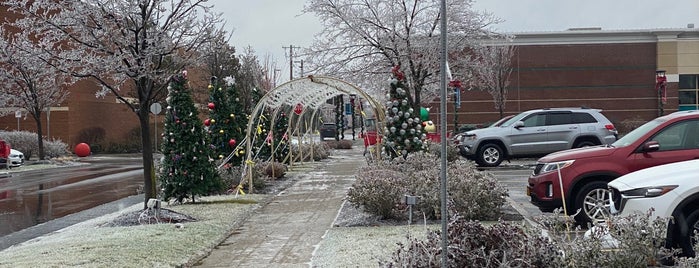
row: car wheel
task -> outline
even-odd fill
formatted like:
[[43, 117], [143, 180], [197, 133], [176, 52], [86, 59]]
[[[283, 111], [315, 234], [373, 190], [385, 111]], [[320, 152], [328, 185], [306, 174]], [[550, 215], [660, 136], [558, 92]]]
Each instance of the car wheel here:
[[688, 257], [696, 257], [696, 252], [694, 251], [694, 247], [698, 241], [696, 239], [695, 235], [699, 233], [699, 209], [693, 211], [686, 216], [684, 221], [679, 221], [680, 229], [680, 237], [678, 238], [678, 242], [679, 246], [682, 250], [682, 255]]
[[576, 143], [573, 148], [577, 148], [588, 147], [599, 145], [591, 141], [587, 140], [583, 140]]
[[503, 160], [503, 156], [504, 156], [502, 148], [496, 144], [489, 143], [483, 145], [479, 148], [476, 160], [477, 164], [481, 166], [488, 167], [494, 167], [499, 165]]
[[582, 224], [600, 221], [602, 221], [610, 215], [610, 192], [607, 187], [607, 182], [596, 181], [587, 184], [581, 189], [576, 198], [574, 211], [581, 210], [576, 216], [577, 221]]

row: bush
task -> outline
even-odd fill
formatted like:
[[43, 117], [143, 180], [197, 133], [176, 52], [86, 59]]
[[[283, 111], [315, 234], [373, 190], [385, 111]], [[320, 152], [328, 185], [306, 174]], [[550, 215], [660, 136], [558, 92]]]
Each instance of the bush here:
[[401, 219], [405, 217], [404, 213], [406, 206], [400, 203], [405, 193], [404, 189], [404, 175], [400, 172], [391, 170], [371, 168], [367, 168], [358, 173], [353, 187], [349, 189], [347, 196], [349, 202], [357, 207], [363, 207], [365, 211], [374, 215], [378, 216], [382, 219]]
[[664, 248], [668, 219], [653, 217], [650, 211], [644, 214], [640, 213], [633, 214], [626, 217], [612, 217], [605, 223], [592, 227], [586, 236], [576, 235], [582, 232], [579, 227], [571, 231], [567, 231], [565, 227], [575, 221], [570, 216], [563, 216], [559, 209], [551, 216], [547, 215], [536, 218], [537, 222], [542, 223], [546, 228], [552, 243], [557, 246], [558, 250], [566, 253], [556, 260], [555, 266], [564, 267], [644, 267], [660, 265], [661, 261], [671, 259], [674, 251]]
[[264, 174], [273, 179], [283, 178], [285, 174], [288, 169], [287, 166], [281, 163], [277, 162], [268, 162], [262, 164], [264, 168]]
[[349, 140], [341, 140], [337, 141], [334, 140], [330, 141], [324, 141], [323, 143], [327, 144], [329, 148], [336, 149], [352, 149], [353, 143], [353, 141]]
[[91, 146], [90, 148], [93, 153], [98, 153], [102, 152], [103, 142], [106, 135], [106, 131], [100, 127], [91, 127], [89, 128], [85, 128], [80, 130], [77, 135], [76, 140], [77, 138], [77, 143], [86, 143]]
[[[241, 184], [241, 179], [243, 180], [243, 184], [244, 188], [243, 190], [247, 192], [247, 187], [244, 186], [248, 185], [247, 179], [249, 178], [247, 176], [243, 178], [243, 166], [239, 166], [223, 165], [225, 166], [218, 170], [223, 184], [228, 193], [233, 194], [237, 191], [237, 187]], [[252, 170], [253, 189], [258, 190], [264, 189], [267, 185], [267, 177], [260, 175], [262, 174], [261, 169], [257, 165]]]
[[304, 162], [311, 161], [311, 149], [313, 154], [313, 161], [317, 161], [328, 158], [330, 154], [330, 148], [326, 143], [321, 143], [305, 144], [305, 143], [300, 146], [296, 145], [292, 145], [291, 150], [290, 150], [295, 162]]
[[[38, 142], [36, 133], [25, 131], [0, 131], [0, 138], [10, 143], [12, 148], [20, 151], [25, 155], [25, 159], [29, 160], [33, 156], [38, 156]], [[46, 158], [52, 158], [62, 156], [69, 154], [68, 145], [59, 140], [48, 140], [44, 139], [44, 153]]]
[[[441, 205], [439, 187], [440, 164], [437, 157], [429, 153], [420, 152], [411, 154], [405, 159], [399, 158], [377, 162], [373, 165], [367, 166], [358, 170], [355, 182], [348, 193], [348, 199], [355, 207], [364, 207], [365, 211], [384, 218], [393, 219], [403, 219], [405, 215], [405, 206], [402, 202], [405, 195], [419, 196], [419, 200], [415, 208], [430, 220], [439, 218]], [[471, 162], [460, 160], [451, 163], [448, 167], [448, 182], [449, 202], [456, 213], [467, 219], [491, 220], [499, 217], [507, 195], [507, 190], [497, 182], [491, 174], [478, 171]]]
[[[555, 247], [544, 238], [539, 235], [527, 232], [521, 227], [502, 221], [487, 227], [476, 221], [468, 221], [456, 214], [449, 222], [447, 229], [448, 244], [447, 267], [550, 267], [558, 255]], [[384, 265], [386, 267], [439, 267], [441, 263], [441, 231], [430, 231], [427, 236], [427, 240], [408, 238], [407, 244], [399, 243], [399, 249], [393, 253], [392, 260]]]
[[[450, 139], [447, 145], [447, 160], [448, 162], [452, 162], [461, 159], [459, 152], [457, 147], [452, 144]], [[441, 157], [441, 143], [432, 142], [428, 142], [428, 150], [426, 150], [437, 157]]]

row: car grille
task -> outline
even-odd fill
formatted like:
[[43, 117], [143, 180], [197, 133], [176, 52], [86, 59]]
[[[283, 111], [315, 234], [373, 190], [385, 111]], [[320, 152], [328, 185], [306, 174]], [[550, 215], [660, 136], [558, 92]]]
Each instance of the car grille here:
[[614, 188], [610, 187], [609, 189], [611, 193], [611, 200], [616, 211], [620, 212], [622, 208], [622, 196], [620, 191]]
[[542, 163], [537, 163], [537, 164], [533, 172], [533, 175], [538, 175], [541, 171], [542, 167], [543, 169], [544, 164]]

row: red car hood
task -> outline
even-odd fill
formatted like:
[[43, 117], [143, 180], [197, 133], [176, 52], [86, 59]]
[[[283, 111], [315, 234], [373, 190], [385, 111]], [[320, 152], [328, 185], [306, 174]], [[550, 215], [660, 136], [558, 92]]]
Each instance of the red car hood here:
[[555, 152], [547, 155], [539, 159], [538, 162], [546, 163], [576, 159], [599, 157], [610, 155], [618, 149], [614, 147], [610, 146], [602, 145], [603, 146], [588, 147], [572, 149]]

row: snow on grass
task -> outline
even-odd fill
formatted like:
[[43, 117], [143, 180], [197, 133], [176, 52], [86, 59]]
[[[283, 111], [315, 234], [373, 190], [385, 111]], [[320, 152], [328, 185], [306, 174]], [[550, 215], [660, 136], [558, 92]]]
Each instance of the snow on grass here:
[[438, 230], [440, 225], [408, 225], [404, 226], [357, 227], [340, 227], [332, 228], [327, 232], [318, 248], [313, 255], [311, 267], [379, 267], [379, 262], [385, 262], [390, 259], [392, 253], [398, 249], [397, 243], [401, 242], [406, 243], [408, 236], [421, 239], [425, 239], [428, 231]]
[[142, 204], [136, 205], [117, 213], [104, 216], [63, 229], [46, 236], [37, 238], [9, 248], [0, 252], [0, 267], [160, 267], [189, 266], [208, 254], [211, 250], [228, 236], [232, 230], [254, 210], [268, 196], [260, 195], [247, 195], [238, 197], [242, 202], [234, 202], [235, 196], [221, 196], [204, 198], [202, 203], [167, 206], [163, 207], [197, 218], [197, 222], [184, 223], [182, 228], [177, 228], [172, 224], [157, 224], [126, 227], [99, 227], [123, 213], [140, 209]]

